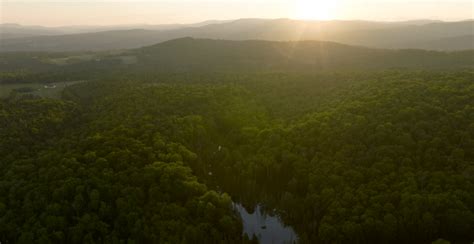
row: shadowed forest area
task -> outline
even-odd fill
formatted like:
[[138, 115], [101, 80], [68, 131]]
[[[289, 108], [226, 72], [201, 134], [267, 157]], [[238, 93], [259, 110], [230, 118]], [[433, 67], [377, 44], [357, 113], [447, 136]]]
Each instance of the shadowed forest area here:
[[431, 242], [441, 238], [455, 242], [467, 242], [473, 239], [474, 213], [473, 157], [474, 139], [474, 97], [473, 73], [468, 71], [444, 72], [425, 71], [334, 72], [309, 74], [283, 72], [243, 74], [185, 74], [125, 75], [76, 84], [63, 90], [62, 100], [13, 93], [0, 102], [0, 158], [0, 239], [22, 243], [43, 242], [83, 243], [88, 242], [239, 243], [252, 241], [252, 236], [242, 236], [242, 225], [232, 206], [232, 201], [251, 207], [260, 202], [267, 209], [276, 209], [283, 222], [295, 229], [301, 243], [365, 242]]

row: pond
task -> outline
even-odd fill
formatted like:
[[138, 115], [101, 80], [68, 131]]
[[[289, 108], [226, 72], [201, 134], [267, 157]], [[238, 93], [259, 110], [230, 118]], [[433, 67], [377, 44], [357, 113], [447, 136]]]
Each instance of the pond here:
[[243, 224], [243, 234], [247, 234], [251, 239], [254, 234], [259, 239], [259, 243], [266, 244], [297, 243], [297, 235], [291, 227], [285, 226], [277, 215], [272, 214], [270, 215], [266, 213], [260, 205], [256, 205], [253, 212], [249, 213], [241, 204], [234, 203], [234, 207], [238, 212], [242, 220]]

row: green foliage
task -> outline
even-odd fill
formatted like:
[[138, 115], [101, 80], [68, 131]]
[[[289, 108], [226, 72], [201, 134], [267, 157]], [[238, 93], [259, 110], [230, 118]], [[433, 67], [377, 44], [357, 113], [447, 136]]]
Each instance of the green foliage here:
[[474, 240], [474, 153], [474, 97], [473, 74], [469, 72], [391, 72], [325, 73], [310, 75], [288, 73], [191, 75], [187, 74], [146, 74], [78, 84], [65, 89], [63, 101], [24, 97], [11, 97], [0, 102], [0, 240], [15, 242], [68, 242], [208, 243], [251, 242], [257, 239], [241, 235], [242, 227], [232, 208], [232, 198], [247, 204], [262, 202], [271, 209], [276, 208], [284, 221], [295, 229], [301, 243], [434, 242], [465, 242]]
[[[220, 194], [209, 190], [194, 177], [190, 168], [184, 164], [196, 160], [196, 156], [180, 143], [168, 141], [157, 131], [148, 131], [147, 123], [137, 128], [132, 121], [112, 119], [113, 113], [101, 118], [95, 112], [85, 111], [78, 115], [74, 104], [57, 101], [24, 98], [16, 101], [2, 101], [1, 106], [1, 133], [2, 177], [0, 183], [0, 239], [4, 241], [33, 242], [65, 242], [69, 243], [135, 241], [143, 243], [193, 243], [197, 241], [205, 243], [240, 241], [241, 228], [233, 212], [230, 198], [225, 194]], [[84, 121], [73, 116], [84, 116]]]
[[[471, 70], [474, 66], [474, 50], [447, 52], [408, 49], [404, 50], [372, 49], [359, 46], [350, 46], [331, 42], [307, 41], [280, 42], [259, 40], [235, 41], [185, 38], [181, 38], [146, 47], [121, 51], [72, 53], [62, 52], [56, 53], [22, 52], [0, 53], [0, 83], [55, 82], [82, 80], [89, 80], [106, 77], [121, 77], [127, 74], [141, 75], [145, 73], [191, 73], [204, 74], [216, 72], [223, 73], [286, 72], [309, 73], [328, 71], [342, 72], [353, 71], [406, 70]], [[74, 38], [74, 42], [81, 46], [82, 41]], [[132, 39], [141, 40], [135, 37]]]

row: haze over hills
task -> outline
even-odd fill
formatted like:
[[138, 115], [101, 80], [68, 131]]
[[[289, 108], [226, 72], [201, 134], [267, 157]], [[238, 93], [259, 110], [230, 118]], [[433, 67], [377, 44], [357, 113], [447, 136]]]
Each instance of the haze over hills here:
[[87, 33], [120, 30], [140, 29], [153, 30], [169, 30], [190, 27], [198, 27], [212, 24], [230, 22], [225, 20], [211, 20], [190, 24], [163, 24], [159, 25], [143, 24], [123, 25], [101, 26], [99, 25], [95, 26], [81, 25], [67, 26], [51, 27], [23, 25], [11, 23], [0, 24], [0, 39], [10, 39], [26, 37], [42, 36], [63, 35]]
[[311, 40], [332, 41], [347, 44], [378, 48], [405, 49], [459, 50], [472, 49], [474, 21], [470, 20], [455, 22], [447, 22], [424, 20], [400, 22], [339, 21], [308, 21], [285, 19], [242, 19], [233, 21], [213, 22], [205, 22], [200, 24], [184, 26], [135, 26], [139, 29], [128, 29], [124, 27], [103, 31], [88, 33], [41, 36], [34, 36], [19, 38], [13, 38], [2, 40], [0, 47], [0, 51], [98, 51], [120, 49], [138, 48], [178, 38], [187, 37], [234, 40], [265, 40], [280, 41]]
[[6, 23], [4, 24], [0, 24], [0, 40], [14, 38], [20, 38], [24, 37], [53, 35], [60, 35], [65, 33], [55, 28], [52, 28], [40, 26], [25, 26], [13, 23]]

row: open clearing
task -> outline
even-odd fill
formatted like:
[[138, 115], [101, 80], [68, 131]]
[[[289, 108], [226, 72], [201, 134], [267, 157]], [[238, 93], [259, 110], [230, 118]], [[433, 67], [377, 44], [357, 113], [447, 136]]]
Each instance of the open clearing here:
[[4, 98], [8, 96], [13, 90], [17, 89], [26, 88], [30, 88], [35, 91], [30, 92], [20, 93], [21, 94], [31, 94], [43, 97], [50, 98], [54, 98], [58, 99], [61, 98], [61, 94], [64, 88], [68, 86], [84, 82], [86, 81], [82, 80], [80, 81], [57, 82], [51, 83], [32, 83], [10, 84], [0, 84], [0, 98]]

